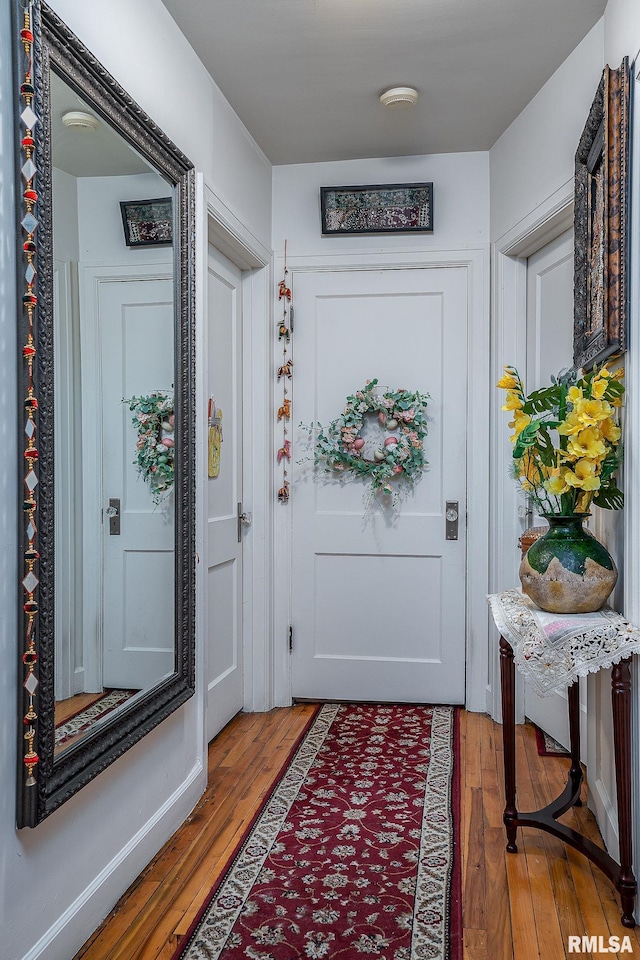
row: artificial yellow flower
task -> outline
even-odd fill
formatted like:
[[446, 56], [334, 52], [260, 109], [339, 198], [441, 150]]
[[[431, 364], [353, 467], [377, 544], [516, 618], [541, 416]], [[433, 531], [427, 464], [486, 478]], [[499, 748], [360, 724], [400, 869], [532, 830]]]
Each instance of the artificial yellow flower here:
[[610, 417], [600, 422], [599, 429], [601, 436], [612, 444], [616, 444], [621, 438], [621, 429], [616, 423], [614, 419]]
[[558, 425], [557, 430], [558, 433], [564, 436], [571, 436], [580, 432], [585, 427], [575, 411], [571, 411], [567, 416], [565, 420]]
[[600, 421], [604, 420], [611, 416], [613, 412], [611, 405], [606, 401], [599, 399], [584, 399], [578, 401], [574, 406], [573, 412], [581, 423], [585, 426], [594, 426]]
[[496, 385], [499, 388], [509, 390], [520, 390], [520, 384], [518, 379], [511, 367], [505, 366], [504, 369], [505, 372]]
[[565, 473], [565, 481], [572, 487], [582, 489], [586, 491], [591, 491], [599, 489], [600, 485], [600, 479], [596, 474], [597, 465], [592, 461], [581, 458], [574, 466], [573, 471], [569, 470]]
[[509, 411], [522, 409], [523, 403], [522, 399], [519, 394], [512, 391], [508, 391], [505, 404], [502, 406], [502, 410], [506, 410]]
[[592, 460], [598, 460], [602, 458], [606, 455], [606, 447], [601, 438], [599, 430], [594, 427], [588, 427], [578, 433], [570, 438], [567, 445], [567, 454], [571, 457], [576, 459], [585, 458]]
[[514, 419], [508, 423], [509, 425], [514, 431], [510, 438], [511, 442], [515, 443], [521, 432], [528, 426], [531, 421], [531, 417], [520, 410], [514, 410]]
[[591, 385], [591, 394], [594, 399], [602, 399], [607, 390], [608, 384], [607, 379], [594, 378]]
[[570, 488], [567, 484], [565, 477], [568, 470], [563, 469], [558, 471], [554, 475], [544, 482], [544, 486], [547, 491], [553, 495], [559, 496], [565, 493], [569, 492]]
[[576, 386], [573, 386], [569, 388], [567, 396], [569, 401], [574, 404], [583, 399], [583, 389]]

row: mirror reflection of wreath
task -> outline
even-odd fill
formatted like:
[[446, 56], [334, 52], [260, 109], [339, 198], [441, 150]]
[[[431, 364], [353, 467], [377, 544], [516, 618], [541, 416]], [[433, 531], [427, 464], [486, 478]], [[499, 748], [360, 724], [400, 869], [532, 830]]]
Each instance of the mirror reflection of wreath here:
[[[315, 446], [315, 464], [324, 463], [326, 470], [336, 472], [351, 471], [353, 475], [371, 480], [372, 492], [393, 495], [392, 479], [402, 480], [412, 485], [418, 480], [428, 462], [424, 456], [424, 439], [427, 433], [426, 408], [429, 394], [402, 390], [379, 392], [377, 378], [366, 382], [366, 386], [347, 397], [343, 414], [324, 428], [319, 422]], [[376, 414], [381, 427], [387, 434], [373, 454], [373, 459], [366, 459], [364, 455], [366, 441], [361, 434], [366, 414]]]
[[174, 398], [172, 393], [167, 391], [155, 391], [147, 395], [135, 397], [122, 401], [129, 404], [129, 409], [133, 412], [132, 423], [138, 434], [136, 443], [137, 455], [133, 462], [143, 479], [149, 485], [155, 504], [159, 503], [172, 489], [175, 477], [174, 466]]

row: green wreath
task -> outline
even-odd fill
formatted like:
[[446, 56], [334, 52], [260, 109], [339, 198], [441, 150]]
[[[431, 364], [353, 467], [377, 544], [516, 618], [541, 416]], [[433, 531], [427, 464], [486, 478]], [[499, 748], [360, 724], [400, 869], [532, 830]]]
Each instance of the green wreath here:
[[[381, 394], [377, 391], [378, 379], [368, 381], [363, 388], [347, 398], [343, 414], [324, 428], [319, 422], [315, 446], [314, 464], [324, 463], [326, 472], [351, 471], [354, 475], [371, 480], [372, 492], [393, 495], [392, 480], [397, 479], [413, 484], [418, 480], [428, 462], [424, 456], [424, 439], [427, 434], [426, 408], [429, 394], [403, 390], [391, 391]], [[377, 414], [381, 425], [388, 433], [381, 446], [375, 450], [373, 460], [365, 459], [363, 455], [365, 441], [360, 435], [366, 414]]]
[[171, 490], [175, 481], [174, 458], [174, 399], [172, 393], [165, 391], [154, 391], [148, 395], [136, 397], [124, 401], [133, 413], [132, 422], [138, 434], [136, 443], [137, 455], [133, 462], [145, 482], [149, 485], [154, 502], [159, 503]]

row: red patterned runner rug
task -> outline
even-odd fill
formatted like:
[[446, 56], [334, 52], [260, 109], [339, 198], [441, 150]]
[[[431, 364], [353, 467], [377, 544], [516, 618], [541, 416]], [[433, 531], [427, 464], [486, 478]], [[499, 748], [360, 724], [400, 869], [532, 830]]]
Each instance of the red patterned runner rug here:
[[172, 960], [289, 960], [322, 958], [363, 959], [365, 954], [380, 960], [460, 960], [462, 932], [458, 839], [459, 793], [454, 755], [457, 739], [457, 714], [453, 706], [327, 705], [323, 706], [224, 876]]

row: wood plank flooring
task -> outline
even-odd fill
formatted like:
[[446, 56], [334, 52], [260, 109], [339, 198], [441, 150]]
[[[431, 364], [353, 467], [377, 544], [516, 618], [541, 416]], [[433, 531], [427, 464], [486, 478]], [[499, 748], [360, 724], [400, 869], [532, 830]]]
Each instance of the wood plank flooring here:
[[[606, 947], [609, 935], [632, 936], [633, 956], [640, 960], [639, 932], [626, 930], [620, 925], [618, 900], [613, 887], [586, 859], [556, 839], [533, 829], [518, 830], [518, 855], [507, 855], [502, 820], [503, 801], [501, 728], [484, 715], [461, 712], [461, 844], [463, 876], [464, 960], [564, 960], [577, 954], [568, 952], [568, 936], [603, 936]], [[277, 709], [265, 714], [239, 714], [209, 746], [209, 788], [190, 817], [161, 850], [78, 954], [74, 960], [169, 960], [226, 863], [315, 709], [311, 704], [299, 704], [289, 709]], [[566, 758], [538, 757], [532, 726], [517, 726], [518, 800], [522, 809], [540, 807], [558, 794], [564, 785], [569, 762]], [[569, 811], [563, 819], [601, 844], [595, 820], [585, 806]]]

